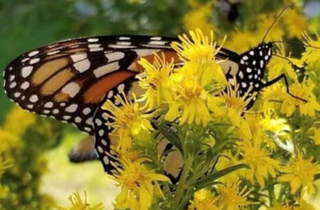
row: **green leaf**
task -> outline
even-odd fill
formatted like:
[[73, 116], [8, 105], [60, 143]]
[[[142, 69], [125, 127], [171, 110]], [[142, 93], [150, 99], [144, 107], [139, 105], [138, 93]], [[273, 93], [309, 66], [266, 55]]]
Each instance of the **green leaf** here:
[[200, 180], [199, 181], [195, 183], [195, 187], [199, 189], [199, 188], [203, 188], [208, 186], [211, 185], [216, 180], [232, 172], [242, 168], [246, 168], [249, 169], [250, 167], [248, 165], [244, 164], [238, 164], [224, 169], [213, 174], [204, 179]]
[[171, 127], [167, 125], [163, 122], [153, 121], [154, 124], [163, 136], [170, 142], [183, 154], [182, 145], [181, 146], [181, 141], [176, 131], [173, 130], [172, 127]]

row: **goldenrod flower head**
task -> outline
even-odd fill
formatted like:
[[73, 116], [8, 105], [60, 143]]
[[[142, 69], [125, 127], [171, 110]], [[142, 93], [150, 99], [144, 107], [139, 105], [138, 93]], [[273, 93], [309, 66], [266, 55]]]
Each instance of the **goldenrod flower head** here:
[[268, 35], [268, 40], [278, 40], [284, 35], [284, 31], [282, 26], [280, 24], [276, 24], [272, 26], [272, 30], [268, 30], [275, 20], [275, 15], [279, 13], [278, 12], [275, 14], [262, 14], [258, 15], [257, 20], [256, 22], [258, 23], [257, 26], [257, 34], [261, 37], [265, 35], [267, 31], [269, 32]]
[[268, 112], [264, 112], [264, 116], [262, 120], [261, 120], [259, 124], [262, 126], [265, 131], [267, 131], [269, 130], [278, 135], [280, 135], [284, 133], [284, 132], [287, 133], [291, 131], [291, 129], [286, 119], [282, 118], [278, 118], [275, 116], [271, 116], [273, 115], [271, 111], [266, 111]]
[[308, 27], [308, 22], [306, 18], [303, 14], [299, 13], [298, 14], [298, 10], [287, 10], [285, 13], [283, 18], [282, 19], [286, 27], [286, 35], [290, 38], [296, 38], [300, 39], [302, 37], [301, 35], [301, 31], [303, 31], [307, 29]]
[[305, 200], [301, 198], [298, 200], [299, 207], [298, 205], [298, 207], [294, 207], [294, 210], [316, 210], [316, 209], [313, 205], [309, 203]]
[[232, 124], [236, 126], [240, 126], [243, 121], [242, 115], [246, 110], [246, 108], [250, 102], [256, 95], [256, 93], [253, 93], [250, 97], [248, 92], [246, 93], [242, 96], [241, 97], [239, 91], [238, 93], [239, 88], [239, 84], [235, 82], [235, 86], [231, 85], [230, 83], [226, 86], [227, 90], [221, 94], [221, 98], [223, 98], [225, 102], [227, 115]]
[[169, 178], [161, 174], [158, 174], [146, 168], [142, 163], [142, 161], [138, 160], [132, 162], [126, 159], [121, 159], [122, 168], [116, 167], [119, 173], [112, 178], [116, 181], [121, 188], [121, 192], [117, 197], [115, 206], [119, 209], [145, 210], [148, 210], [156, 196], [163, 196], [160, 187], [158, 183], [160, 181], [165, 182], [169, 182]]
[[79, 193], [74, 193], [73, 196], [69, 196], [69, 201], [70, 201], [72, 205], [73, 206], [69, 208], [59, 207], [55, 207], [59, 210], [102, 210], [104, 208], [102, 204], [102, 203], [97, 204], [92, 207], [91, 206], [87, 201], [87, 196], [85, 191], [85, 197], [83, 201]]
[[320, 128], [317, 128], [314, 133], [313, 139], [315, 144], [318, 145], [320, 145]]
[[306, 189], [308, 193], [314, 194], [316, 191], [314, 184], [313, 186], [314, 177], [316, 174], [320, 172], [319, 167], [317, 163], [313, 163], [313, 159], [312, 157], [306, 161], [303, 156], [299, 153], [297, 157], [291, 159], [290, 164], [289, 166], [283, 166], [282, 170], [284, 174], [279, 177], [277, 181], [284, 182], [288, 182], [290, 185], [291, 189], [291, 193], [294, 194], [301, 188], [303, 193], [304, 189], [305, 191]]
[[120, 105], [116, 105], [111, 101], [109, 100], [101, 107], [111, 113], [106, 115], [113, 121], [107, 123], [107, 125], [113, 127], [114, 129], [112, 133], [117, 133], [119, 136], [119, 147], [130, 148], [130, 141], [128, 141], [128, 138], [138, 135], [142, 130], [150, 131], [153, 130], [151, 123], [148, 119], [150, 116], [146, 114], [143, 114], [143, 109], [140, 107], [134, 94], [132, 93], [133, 101], [129, 100], [122, 92], [122, 95], [115, 95], [115, 99]]
[[211, 119], [211, 112], [215, 112], [218, 111], [221, 100], [217, 100], [213, 95], [221, 92], [227, 82], [224, 74], [221, 68], [217, 63], [214, 58], [219, 49], [217, 49], [212, 37], [205, 37], [201, 31], [197, 30], [196, 32], [190, 31], [191, 40], [185, 34], [180, 38], [183, 43], [173, 43], [172, 46], [178, 53], [181, 58], [184, 62], [183, 66], [175, 71], [176, 72], [170, 76], [175, 85], [172, 89], [176, 92], [172, 102], [168, 103], [169, 109], [164, 119], [171, 121], [180, 117], [180, 124], [186, 123], [190, 124], [194, 123], [206, 126]]
[[246, 200], [246, 198], [250, 192], [245, 186], [243, 189], [240, 189], [240, 181], [235, 183], [234, 183], [230, 186], [225, 186], [223, 185], [219, 186], [217, 190], [220, 195], [219, 199], [218, 200], [219, 205], [219, 209], [230, 210], [232, 210], [242, 208], [250, 205], [252, 203]]
[[201, 63], [205, 63], [210, 62], [215, 59], [215, 56], [219, 51], [216, 46], [216, 42], [214, 42], [213, 35], [213, 31], [210, 31], [210, 35], [209, 37], [204, 35], [201, 30], [197, 29], [196, 31], [191, 31], [189, 32], [191, 39], [185, 34], [179, 36], [181, 43], [177, 42], [173, 42], [171, 45], [173, 49], [177, 52], [182, 61], [191, 61]]
[[277, 110], [281, 108], [281, 105], [286, 96], [285, 87], [282, 83], [278, 82], [270, 86], [263, 88], [261, 92], [261, 98], [260, 102], [262, 102], [262, 108], [260, 108], [264, 111], [273, 110], [271, 109]]
[[[301, 115], [307, 115], [311, 116], [311, 117], [315, 115], [315, 111], [320, 111], [320, 105], [317, 101], [315, 96], [312, 92], [313, 88], [314, 88], [314, 84], [310, 83], [302, 83], [295, 82], [289, 88], [292, 95], [293, 95], [299, 98], [295, 98], [287, 94], [281, 108], [281, 112], [286, 114], [287, 116], [291, 116], [298, 107]], [[302, 99], [307, 100], [307, 102], [300, 100]]]
[[182, 21], [183, 23], [184, 28], [186, 31], [200, 29], [205, 35], [209, 35], [211, 30], [215, 30], [215, 26], [210, 22], [210, 18], [212, 15], [212, 4], [213, 3], [209, 2], [205, 4], [201, 4], [195, 1], [189, 1], [191, 8], [184, 16]]
[[174, 87], [173, 81], [169, 78], [173, 70], [173, 60], [171, 60], [169, 64], [165, 61], [165, 57], [162, 53], [162, 58], [158, 54], [154, 54], [154, 60], [152, 64], [147, 60], [143, 58], [139, 59], [139, 63], [144, 69], [144, 76], [139, 76], [139, 86], [146, 91], [145, 92], [141, 100], [146, 101], [146, 105], [148, 109], [153, 109], [157, 107], [162, 103], [167, 103], [171, 101], [173, 97], [174, 91], [172, 90]]
[[261, 147], [261, 144], [253, 141], [248, 140], [244, 140], [240, 146], [241, 152], [243, 159], [240, 161], [243, 163], [249, 165], [250, 169], [247, 169], [241, 170], [241, 176], [242, 176], [247, 179], [252, 183], [258, 182], [258, 183], [262, 188], [265, 186], [265, 182], [269, 177], [269, 176], [273, 178], [276, 176], [276, 172], [279, 168], [280, 166], [278, 161], [269, 157], [271, 155], [265, 150], [266, 149]]
[[250, 47], [255, 46], [260, 42], [262, 41], [260, 40], [258, 40], [254, 37], [258, 37], [252, 31], [246, 30], [241, 31], [239, 30], [235, 30], [237, 31], [233, 32], [226, 43], [226, 47], [240, 53], [243, 52], [247, 51]]
[[12, 108], [7, 116], [6, 121], [4, 127], [7, 131], [11, 132], [18, 136], [19, 136], [23, 135], [25, 131], [28, 127], [36, 122], [36, 118], [34, 114], [27, 112], [16, 106]]
[[194, 197], [190, 204], [188, 208], [188, 210], [217, 210], [219, 209], [215, 204], [218, 198], [213, 195], [213, 193], [208, 190], [204, 189], [197, 191], [194, 195]]
[[304, 44], [306, 48], [305, 52], [302, 55], [302, 60], [305, 62], [309, 64], [312, 64], [320, 61], [320, 49], [319, 51], [320, 46], [320, 42], [319, 35], [316, 33], [315, 32], [316, 38], [317, 39], [312, 39], [306, 32], [304, 33], [303, 34], [303, 38], [305, 39]]
[[293, 210], [292, 206], [289, 205], [287, 201], [285, 204], [284, 204], [277, 202], [269, 209], [272, 210]]
[[169, 109], [167, 115], [166, 113], [165, 119], [169, 120], [173, 120], [180, 116], [180, 108], [182, 112], [181, 115], [180, 124], [188, 123], [189, 124], [195, 123], [198, 124], [206, 125], [211, 119], [210, 113], [207, 105], [209, 97], [213, 97], [199, 84], [197, 80], [193, 78], [189, 78], [189, 80], [183, 80], [177, 87], [177, 97], [176, 101], [172, 101], [169, 105]]
[[[238, 154], [232, 154], [230, 150], [228, 150], [221, 154], [218, 162], [215, 168], [218, 172], [219, 171], [232, 166], [236, 165], [240, 163], [238, 156]], [[244, 169], [238, 169], [240, 170], [233, 171], [233, 172], [219, 178], [219, 182], [220, 181], [224, 183], [235, 183], [239, 181], [240, 180], [239, 175], [240, 175], [239, 171]]]

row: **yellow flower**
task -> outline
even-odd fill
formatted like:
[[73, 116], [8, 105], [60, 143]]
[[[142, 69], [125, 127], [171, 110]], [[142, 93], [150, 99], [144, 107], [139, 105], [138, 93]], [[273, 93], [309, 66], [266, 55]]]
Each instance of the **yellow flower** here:
[[291, 193], [294, 194], [301, 188], [303, 193], [304, 190], [307, 190], [308, 193], [314, 194], [316, 191], [315, 187], [313, 184], [315, 174], [319, 173], [319, 167], [317, 163], [313, 163], [313, 158], [308, 159], [310, 160], [305, 160], [301, 154], [298, 154], [298, 156], [294, 158], [292, 158], [290, 162], [291, 162], [289, 166], [283, 166], [282, 170], [284, 174], [279, 177], [277, 181], [283, 182], [287, 182], [290, 184], [291, 188]]
[[[182, 43], [178, 42], [172, 42], [171, 46], [178, 54], [181, 59], [182, 60], [186, 62], [186, 61], [190, 61], [200, 63], [201, 63], [208, 66], [205, 67], [210, 67], [210, 65], [216, 65], [215, 58], [215, 56], [219, 51], [222, 45], [218, 48], [216, 42], [214, 42], [213, 31], [210, 31], [210, 35], [209, 36], [205, 36], [201, 30], [197, 29], [197, 30], [189, 32], [190, 36], [190, 38], [185, 34], [178, 36]], [[221, 71], [224, 76], [222, 69]], [[197, 71], [196, 69], [195, 72]]]
[[[233, 153], [229, 150], [221, 154], [221, 155], [217, 164], [215, 168], [215, 170], [219, 171], [229, 167], [234, 166], [240, 163], [238, 158], [238, 154], [231, 154]], [[240, 170], [233, 171], [233, 172], [219, 178], [219, 182], [220, 181], [224, 183], [235, 183], [241, 179], [239, 177], [240, 173], [239, 171], [243, 169], [238, 169]]]
[[[275, 20], [275, 15], [273, 14], [260, 14], [262, 15], [258, 15], [256, 23], [258, 23], [257, 25], [258, 29], [257, 30], [257, 34], [258, 34], [261, 40], [264, 35], [265, 35], [267, 31], [269, 32], [268, 35], [267, 40], [264, 41], [271, 40], [278, 40], [284, 35], [284, 31], [282, 26], [279, 24], [277, 24], [273, 25], [272, 30], [269, 31], [268, 30], [273, 23]], [[279, 12], [275, 13], [278, 14], [278, 13]]]
[[180, 59], [184, 61], [184, 65], [175, 72], [171, 77], [171, 78], [176, 87], [173, 88], [176, 92], [175, 98], [169, 104], [168, 102], [169, 109], [164, 119], [171, 121], [180, 117], [180, 124], [188, 123], [189, 124], [195, 123], [205, 125], [211, 120], [211, 111], [216, 112], [221, 101], [216, 99], [214, 95], [221, 92], [227, 82], [224, 74], [221, 68], [214, 59], [215, 56], [219, 49], [216, 49], [216, 43], [213, 42], [213, 32], [210, 38], [204, 36], [200, 30], [195, 31], [197, 32], [190, 31], [191, 40], [186, 35], [180, 36], [182, 43], [172, 42], [172, 47], [178, 52]]
[[5, 122], [4, 129], [17, 135], [18, 136], [19, 136], [23, 135], [25, 131], [28, 127], [36, 122], [36, 118], [34, 114], [27, 112], [16, 106], [14, 106], [14, 108], [10, 110], [9, 114], [8, 114]]
[[260, 143], [258, 142], [248, 140], [244, 140], [240, 146], [242, 157], [243, 155], [243, 159], [241, 162], [245, 164], [249, 165], [250, 169], [247, 169], [241, 170], [241, 176], [242, 176], [247, 179], [253, 184], [256, 182], [263, 188], [265, 185], [265, 180], [269, 178], [270, 177], [275, 178], [276, 174], [276, 172], [279, 168], [279, 162], [269, 157], [270, 155]]
[[184, 29], [188, 31], [190, 30], [194, 30], [198, 29], [202, 30], [205, 35], [209, 35], [211, 30], [213, 30], [216, 28], [210, 22], [210, 18], [212, 15], [212, 3], [210, 2], [206, 4], [201, 5], [201, 4], [195, 1], [190, 1], [191, 6], [191, 10], [187, 12], [184, 16], [182, 21], [183, 23]]
[[299, 205], [298, 207], [294, 207], [294, 209], [292, 210], [316, 210], [316, 208], [314, 206], [302, 199], [299, 199], [298, 201]]
[[239, 182], [235, 183], [228, 187], [229, 186], [220, 185], [217, 190], [220, 195], [219, 199], [218, 200], [219, 205], [219, 209], [229, 210], [233, 210], [249, 206], [252, 203], [246, 200], [246, 199], [250, 191], [248, 191], [246, 187], [240, 190], [239, 188], [240, 184], [240, 180]]
[[281, 106], [286, 94], [285, 91], [285, 87], [282, 83], [278, 82], [270, 86], [263, 88], [261, 92], [261, 98], [260, 102], [262, 102], [262, 106], [261, 109], [265, 111], [273, 109], [275, 110], [279, 110], [281, 107]]
[[319, 128], [315, 130], [314, 134], [313, 139], [315, 143], [315, 144], [320, 145], [320, 128]]
[[282, 204], [282, 203], [277, 202], [269, 209], [272, 210], [293, 210], [292, 206], [289, 205], [287, 201], [286, 204]]
[[148, 119], [150, 116], [146, 114], [143, 114], [143, 108], [140, 107], [134, 94], [132, 93], [133, 101], [129, 100], [122, 92], [122, 96], [116, 94], [115, 99], [119, 104], [117, 107], [113, 102], [109, 100], [101, 107], [111, 113], [106, 115], [113, 121], [107, 123], [107, 125], [113, 128], [112, 134], [115, 134], [119, 136], [119, 143], [118, 148], [122, 148], [124, 150], [131, 147], [131, 142], [130, 138], [136, 136], [141, 132], [153, 130], [151, 123]]
[[294, 9], [290, 10], [287, 10], [285, 13], [283, 18], [282, 19], [286, 28], [287, 33], [285, 34], [290, 38], [296, 38], [300, 39], [301, 37], [301, 31], [303, 31], [307, 29], [308, 28], [308, 24], [307, 20], [303, 14], [299, 13], [298, 14], [298, 10]]
[[228, 89], [219, 96], [225, 101], [225, 111], [221, 111], [221, 112], [216, 114], [219, 116], [219, 115], [223, 117], [227, 116], [229, 121], [235, 126], [239, 128], [240, 136], [243, 138], [248, 139], [252, 138], [248, 123], [246, 122], [242, 116], [245, 112], [247, 107], [250, 102], [256, 95], [257, 94], [252, 94], [250, 97], [247, 92], [242, 96], [241, 97], [238, 91], [239, 87], [239, 86], [236, 82], [235, 87], [235, 88], [230, 84], [229, 84], [225, 87]]
[[[299, 98], [295, 98], [287, 94], [282, 105], [281, 109], [281, 113], [285, 113], [288, 117], [292, 115], [296, 109], [297, 108], [299, 108], [299, 111], [301, 115], [308, 115], [312, 117], [315, 115], [315, 111], [319, 111], [320, 109], [320, 105], [317, 101], [315, 96], [312, 92], [313, 89], [315, 85], [311, 83], [302, 83], [295, 82], [290, 86], [290, 90], [291, 94]], [[306, 102], [301, 100], [302, 99], [307, 100]]]
[[56, 209], [61, 210], [102, 210], [104, 208], [102, 204], [102, 203], [97, 204], [92, 207], [89, 206], [91, 205], [87, 203], [87, 196], [85, 192], [85, 196], [84, 200], [82, 200], [79, 193], [74, 193], [73, 196], [69, 196], [69, 200], [72, 204], [72, 207], [68, 208], [60, 207], [61, 206], [56, 207]]
[[144, 69], [145, 76], [139, 78], [139, 86], [146, 91], [145, 92], [141, 100], [146, 101], [146, 105], [148, 109], [152, 109], [157, 108], [160, 104], [169, 102], [173, 100], [174, 92], [173, 90], [174, 86], [173, 82], [170, 78], [170, 74], [172, 73], [173, 69], [173, 61], [166, 63], [164, 55], [160, 58], [158, 54], [154, 54], [155, 59], [152, 64], [142, 57], [139, 63]]
[[204, 189], [197, 191], [194, 195], [194, 197], [192, 201], [190, 202], [191, 204], [189, 205], [188, 210], [217, 210], [219, 209], [215, 204], [218, 198], [213, 195], [213, 193], [208, 190]]
[[122, 168], [116, 167], [119, 173], [112, 178], [116, 181], [121, 188], [121, 192], [117, 197], [115, 207], [118, 209], [144, 210], [148, 210], [152, 203], [154, 198], [158, 196], [163, 197], [160, 187], [158, 183], [160, 181], [165, 182], [169, 182], [169, 178], [161, 174], [158, 174], [148, 169], [138, 160], [132, 162], [123, 158], [122, 160], [118, 160], [122, 163]]
[[238, 30], [231, 34], [231, 35], [226, 43], [226, 47], [240, 53], [247, 51], [250, 47], [255, 46], [261, 42], [261, 40], [256, 38], [256, 34], [253, 34], [253, 32], [248, 30], [240, 31]]
[[319, 36], [316, 32], [316, 38], [315, 40], [313, 39], [305, 32], [304, 34], [303, 32], [303, 38], [306, 40], [302, 43], [304, 43], [306, 49], [305, 51], [302, 55], [302, 60], [307, 63], [310, 64], [312, 64], [320, 61], [320, 50], [319, 52], [320, 45], [320, 41]]

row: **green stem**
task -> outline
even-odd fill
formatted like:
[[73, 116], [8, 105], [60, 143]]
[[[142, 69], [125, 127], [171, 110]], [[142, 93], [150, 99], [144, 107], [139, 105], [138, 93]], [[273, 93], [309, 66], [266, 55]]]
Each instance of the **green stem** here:
[[190, 158], [190, 157], [186, 159], [185, 164], [183, 168], [182, 174], [176, 191], [175, 195], [173, 199], [174, 199], [172, 209], [176, 209], [177, 210], [181, 208], [182, 209], [184, 208], [179, 206], [179, 205], [181, 202], [182, 196], [184, 196], [185, 189], [189, 188], [188, 187], [186, 184], [187, 179], [192, 165], [192, 162], [193, 158]]

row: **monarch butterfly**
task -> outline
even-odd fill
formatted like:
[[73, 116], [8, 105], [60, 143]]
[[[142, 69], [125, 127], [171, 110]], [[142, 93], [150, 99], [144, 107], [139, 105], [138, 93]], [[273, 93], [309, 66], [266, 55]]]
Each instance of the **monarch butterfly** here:
[[[176, 53], [171, 47], [171, 42], [180, 42], [177, 38], [145, 36], [99, 36], [67, 40], [51, 44], [28, 52], [13, 60], [4, 71], [4, 89], [9, 98], [23, 108], [32, 112], [72, 124], [80, 130], [85, 132], [94, 137], [95, 149], [100, 160], [106, 172], [113, 172], [114, 167], [110, 163], [114, 161], [113, 152], [110, 147], [113, 143], [107, 134], [112, 130], [105, 125], [108, 120], [104, 115], [105, 111], [101, 107], [105, 100], [114, 100], [116, 94], [122, 92], [127, 93], [135, 91], [137, 80], [136, 76], [144, 71], [137, 61], [142, 57], [151, 62], [156, 54], [163, 53], [166, 60], [173, 60], [175, 64], [180, 65], [181, 61]], [[239, 85], [237, 91], [240, 96], [247, 94], [251, 99], [246, 108], [250, 109], [257, 98], [250, 95], [257, 93], [263, 88], [283, 79], [287, 82], [284, 73], [269, 82], [262, 82], [267, 64], [272, 56], [272, 50], [273, 42], [263, 42], [259, 45], [239, 55], [238, 54], [222, 47], [214, 57], [218, 60], [226, 60], [220, 63], [227, 80], [232, 84], [236, 81]], [[92, 151], [88, 151], [84, 156], [77, 156], [78, 147], [68, 154], [75, 162], [96, 157]], [[170, 156], [164, 162], [164, 169], [170, 177], [177, 178], [179, 170], [173, 170]], [[88, 146], [89, 139], [83, 144]], [[284, 10], [276, 17], [276, 19], [282, 14]], [[289, 91], [287, 87], [287, 92], [292, 96]], [[163, 145], [162, 150], [167, 147]]]

